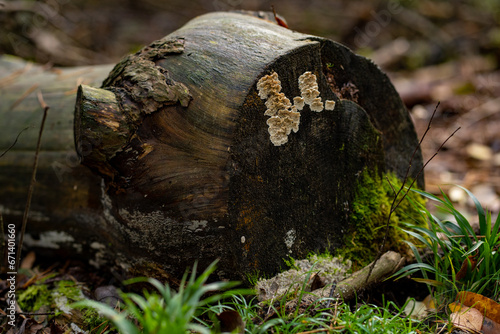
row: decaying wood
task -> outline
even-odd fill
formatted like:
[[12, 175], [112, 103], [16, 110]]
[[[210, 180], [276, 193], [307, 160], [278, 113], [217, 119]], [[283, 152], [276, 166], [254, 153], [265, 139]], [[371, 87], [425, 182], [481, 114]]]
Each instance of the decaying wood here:
[[39, 247], [39, 252], [49, 251], [51, 255], [76, 255], [86, 253], [81, 242], [74, 244], [77, 239], [84, 240], [83, 244], [90, 244], [95, 234], [107, 233], [100, 221], [99, 200], [91, 196], [98, 196], [100, 189], [100, 178], [94, 175], [85, 167], [80, 165], [74, 146], [73, 115], [75, 98], [78, 86], [82, 83], [99, 86], [113, 66], [109, 65], [81, 67], [62, 69], [37, 65], [9, 56], [0, 56], [0, 151], [10, 150], [0, 158], [0, 210], [3, 215], [5, 225], [12, 223], [17, 224], [19, 232], [28, 193], [36, 147], [43, 111], [37, 96], [42, 91], [45, 102], [51, 108], [47, 118], [41, 144], [36, 180], [24, 244], [30, 247]]
[[380, 282], [398, 270], [403, 266], [405, 259], [398, 253], [389, 250], [388, 252], [384, 253], [376, 263], [370, 275], [368, 276], [372, 264], [368, 265], [337, 284], [332, 295], [329, 286], [311, 292], [311, 293], [304, 297], [304, 301], [309, 302], [323, 298], [329, 298], [340, 299], [345, 301], [350, 300], [362, 291], [368, 289], [373, 285]]
[[[372, 263], [361, 269], [355, 272], [346, 278], [336, 283], [322, 284], [320, 288], [314, 289], [311, 278], [305, 285], [300, 281], [291, 283], [287, 282], [287, 288], [281, 292], [277, 289], [273, 290], [272, 293], [259, 294], [260, 305], [266, 310], [268, 308], [263, 306], [271, 304], [265, 317], [266, 320], [275, 316], [277, 310], [283, 307], [287, 310], [295, 310], [298, 308], [309, 308], [312, 304], [320, 302], [324, 305], [332, 305], [335, 301], [346, 302], [350, 301], [364, 291], [367, 291], [381, 282], [399, 269], [404, 265], [405, 259], [398, 253], [392, 251], [388, 251], [382, 255], [375, 265], [372, 272], [368, 277]], [[262, 281], [255, 287], [257, 290], [269, 288], [271, 290], [276, 282], [275, 278], [279, 280], [279, 276], [285, 273], [281, 273], [276, 277], [268, 280], [262, 285]], [[303, 279], [306, 277], [320, 277], [324, 275], [321, 271], [317, 273], [301, 272], [299, 276]], [[295, 298], [289, 299], [292, 294], [295, 294]], [[283, 305], [284, 299], [290, 300]]]
[[[235, 13], [212, 13], [194, 19], [178, 30], [120, 61], [113, 69], [107, 66], [62, 70], [52, 74], [38, 65], [26, 70], [22, 64], [4, 57], [0, 60], [2, 93], [0, 133], [0, 149], [9, 145], [18, 131], [39, 118], [39, 108], [31, 107], [32, 90], [41, 89], [51, 110], [45, 132], [33, 205], [32, 221], [27, 230], [31, 246], [51, 247], [65, 254], [80, 253], [97, 265], [111, 265], [130, 275], [160, 273], [166, 278], [180, 275], [197, 260], [203, 268], [218, 257], [220, 278], [244, 278], [247, 272], [275, 273], [286, 256], [302, 257], [311, 251], [332, 250], [343, 245], [343, 231], [347, 230], [357, 183], [362, 172], [393, 171], [402, 178], [418, 141], [409, 115], [389, 80], [373, 63], [330, 40], [298, 33], [256, 17]], [[334, 110], [312, 111], [308, 105], [300, 113], [300, 124], [280, 146], [271, 140], [266, 99], [256, 84], [267, 75], [275, 75], [281, 82], [280, 92], [291, 101], [304, 94], [297, 80], [307, 71], [315, 75], [321, 99], [335, 105]], [[31, 132], [21, 137], [14, 150], [0, 160], [1, 206], [5, 220], [15, 221], [23, 202], [25, 177], [35, 142]], [[418, 171], [422, 164], [420, 152], [412, 164], [412, 171]], [[80, 84], [74, 108], [76, 87]]]

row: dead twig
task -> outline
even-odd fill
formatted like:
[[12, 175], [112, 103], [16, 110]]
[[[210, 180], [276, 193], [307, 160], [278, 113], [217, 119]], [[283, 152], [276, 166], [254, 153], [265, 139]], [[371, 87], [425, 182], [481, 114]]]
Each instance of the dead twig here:
[[15, 108], [29, 95], [38, 88], [38, 84], [34, 84], [28, 89], [13, 103], [9, 109], [9, 110], [13, 110]]
[[[407, 196], [416, 181], [426, 167], [440, 151], [448, 141], [461, 127], [459, 127], [450, 135], [447, 138], [439, 147], [436, 151], [419, 170], [413, 179], [409, 186], [405, 187], [408, 180], [410, 171], [414, 158], [427, 134], [431, 128], [432, 122], [440, 103], [438, 102], [429, 121], [426, 129], [415, 149], [410, 159], [406, 173], [402, 181], [401, 187], [396, 191], [388, 179], [389, 184], [394, 193], [394, 198], [391, 204], [390, 211], [388, 215], [383, 240], [376, 257], [371, 266], [368, 274], [366, 278], [367, 283], [376, 263], [380, 258], [384, 249], [386, 241], [388, 237], [390, 225], [390, 222], [392, 215]], [[403, 192], [406, 187], [406, 190], [401, 198], [398, 200], [399, 195]]]
[[22, 133], [30, 128], [29, 126], [20, 131], [16, 137], [13, 143], [1, 154], [0, 153], [0, 158], [1, 158], [9, 151], [15, 146], [19, 138]]
[[19, 246], [18, 246], [16, 262], [16, 273], [19, 266], [23, 243], [25, 231], [27, 223], [28, 216], [31, 204], [31, 201], [36, 181], [36, 175], [38, 163], [39, 154], [41, 143], [41, 139], [49, 107], [44, 101], [43, 96], [40, 91], [38, 94], [38, 99], [40, 104], [43, 109], [43, 115], [41, 124], [36, 148], [33, 168], [32, 175], [28, 191], [28, 195], [24, 212], [23, 217], [20, 236]]
[[39, 313], [35, 312], [22, 312], [17, 314], [22, 315], [35, 316], [44, 315], [55, 315], [55, 312], [43, 312]]

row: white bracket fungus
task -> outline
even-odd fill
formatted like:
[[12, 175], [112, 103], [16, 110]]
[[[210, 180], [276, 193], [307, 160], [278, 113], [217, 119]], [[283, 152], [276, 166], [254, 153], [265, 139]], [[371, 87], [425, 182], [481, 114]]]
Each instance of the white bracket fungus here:
[[319, 112], [323, 110], [323, 104], [320, 97], [319, 98], [320, 93], [318, 87], [316, 75], [308, 71], [303, 74], [298, 78], [298, 82], [299, 88], [301, 92], [301, 95], [304, 99], [305, 103], [309, 105], [312, 111]]
[[325, 110], [334, 110], [335, 106], [335, 101], [331, 100], [326, 100], [325, 103]]
[[300, 121], [300, 114], [297, 110], [297, 106], [292, 106], [290, 101], [281, 91], [281, 83], [276, 72], [273, 72], [272, 74], [264, 76], [258, 81], [257, 86], [261, 99], [266, 99], [265, 105], [268, 109], [266, 110], [265, 115], [270, 117], [267, 122], [269, 127], [270, 141], [276, 146], [280, 146], [288, 141], [288, 136], [292, 130], [297, 133]]
[[293, 98], [294, 104], [292, 105], [290, 101], [281, 90], [281, 83], [276, 72], [274, 72], [269, 75], [264, 76], [258, 81], [257, 86], [258, 93], [260, 98], [266, 100], [265, 104], [267, 108], [264, 115], [271, 117], [266, 121], [269, 127], [270, 140], [276, 146], [280, 146], [288, 142], [288, 136], [292, 131], [297, 132], [299, 128], [300, 120], [300, 113], [298, 112], [304, 108], [305, 104], [309, 105], [310, 109], [316, 112], [320, 112], [324, 109], [329, 110], [333, 110], [335, 106], [335, 101], [326, 99], [324, 107], [318, 88], [317, 77], [312, 72], [307, 71], [298, 78], [299, 88], [302, 96]]

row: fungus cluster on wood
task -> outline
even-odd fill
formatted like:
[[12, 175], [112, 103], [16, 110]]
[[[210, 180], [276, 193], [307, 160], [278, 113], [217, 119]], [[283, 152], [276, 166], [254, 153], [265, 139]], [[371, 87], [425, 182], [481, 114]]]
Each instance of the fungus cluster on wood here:
[[[267, 121], [269, 128], [270, 139], [275, 146], [280, 146], [288, 141], [288, 136], [292, 131], [297, 132], [299, 127], [300, 117], [299, 109], [296, 104], [292, 106], [290, 101], [281, 90], [281, 83], [276, 72], [273, 72], [272, 74], [262, 77], [257, 84], [259, 95], [262, 99], [266, 99], [265, 104], [267, 108], [265, 115], [270, 117]], [[301, 106], [303, 107], [303, 102]]]
[[267, 108], [264, 115], [271, 117], [266, 121], [269, 127], [270, 140], [276, 146], [280, 146], [288, 142], [288, 136], [292, 130], [297, 133], [300, 122], [300, 114], [298, 111], [302, 110], [307, 103], [312, 111], [319, 112], [323, 110], [333, 110], [335, 106], [335, 101], [331, 100], [326, 100], [324, 106], [320, 95], [316, 75], [307, 70], [298, 79], [298, 83], [301, 95], [293, 98], [294, 104], [292, 105], [290, 101], [281, 91], [281, 83], [276, 72], [262, 77], [257, 83], [257, 87], [260, 98], [266, 100], [265, 104]]

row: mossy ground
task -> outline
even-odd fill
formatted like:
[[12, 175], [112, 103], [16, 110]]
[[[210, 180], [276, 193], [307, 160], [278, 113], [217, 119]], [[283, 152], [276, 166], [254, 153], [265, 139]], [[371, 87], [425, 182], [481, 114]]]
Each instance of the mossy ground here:
[[[351, 223], [348, 231], [344, 237], [344, 247], [338, 250], [337, 254], [353, 261], [353, 269], [356, 270], [366, 265], [374, 259], [382, 244], [386, 231], [387, 222], [395, 194], [402, 187], [402, 181], [392, 173], [388, 173], [381, 175], [376, 171], [370, 171], [364, 170], [357, 185], [356, 197], [352, 207]], [[422, 197], [410, 191], [407, 198], [402, 201], [390, 218], [389, 228], [384, 250], [393, 250], [405, 254], [408, 249], [404, 241], [408, 239], [408, 235], [399, 229], [404, 222], [420, 225], [425, 223], [418, 210], [410, 201], [425, 203]], [[404, 189], [399, 196], [397, 202], [402, 198], [407, 189]], [[412, 180], [407, 180], [406, 186], [410, 185]]]
[[66, 304], [78, 301], [84, 298], [79, 287], [72, 281], [62, 280], [52, 284], [46, 283], [42, 280], [20, 292], [18, 296], [18, 301], [19, 305], [23, 311], [34, 312], [39, 310], [43, 306], [50, 306], [52, 309], [57, 308], [61, 311], [59, 306], [64, 306], [62, 305], [58, 305], [57, 299], [63, 298], [68, 301]]
[[82, 293], [81, 286], [70, 280], [61, 280], [54, 282], [46, 282], [52, 275], [40, 280], [36, 283], [19, 292], [17, 300], [20, 307], [24, 312], [36, 312], [45, 311], [54, 312], [54, 314], [49, 316], [47, 320], [61, 321], [61, 319], [68, 319], [79, 327], [92, 332], [99, 328], [109, 327], [109, 321], [101, 317], [95, 310], [86, 308], [84, 309], [74, 309], [71, 304], [85, 299]]

